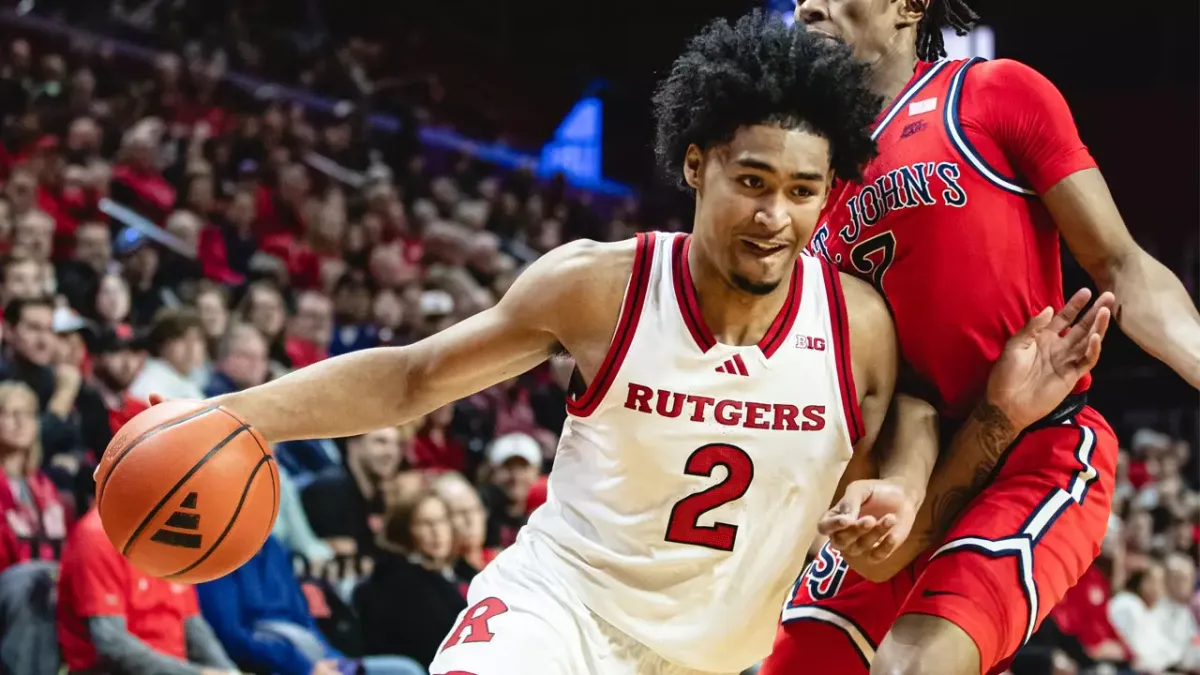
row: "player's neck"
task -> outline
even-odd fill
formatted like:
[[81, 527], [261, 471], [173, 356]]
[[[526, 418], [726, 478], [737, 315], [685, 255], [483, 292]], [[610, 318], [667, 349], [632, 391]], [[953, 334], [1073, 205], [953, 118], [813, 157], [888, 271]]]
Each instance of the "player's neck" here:
[[692, 245], [688, 253], [688, 263], [704, 322], [718, 343], [733, 346], [754, 345], [761, 341], [788, 298], [792, 271], [769, 294], [759, 295], [749, 293], [734, 286], [718, 271], [696, 247]]
[[918, 63], [914, 48], [907, 46], [896, 46], [891, 50], [884, 54], [873, 64], [870, 85], [872, 91], [883, 98], [883, 104], [881, 110], [887, 108], [895, 99], [912, 79]]

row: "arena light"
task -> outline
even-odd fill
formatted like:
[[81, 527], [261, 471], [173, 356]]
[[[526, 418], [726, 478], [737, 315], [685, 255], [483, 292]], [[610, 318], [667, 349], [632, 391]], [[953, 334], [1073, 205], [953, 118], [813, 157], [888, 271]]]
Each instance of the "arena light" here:
[[602, 129], [603, 107], [600, 97], [590, 96], [578, 101], [556, 130], [553, 140], [543, 147], [538, 171], [541, 176], [549, 176], [560, 172], [575, 180], [596, 181], [602, 179]]

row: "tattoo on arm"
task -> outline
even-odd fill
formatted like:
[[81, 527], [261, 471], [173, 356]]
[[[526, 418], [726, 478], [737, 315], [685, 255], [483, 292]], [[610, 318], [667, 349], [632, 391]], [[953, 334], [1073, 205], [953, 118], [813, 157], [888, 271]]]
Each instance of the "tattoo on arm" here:
[[1003, 412], [985, 401], [976, 407], [970, 419], [960, 433], [969, 435], [961, 439], [956, 436], [946, 460], [950, 460], [959, 449], [954, 447], [960, 443], [975, 444], [982, 450], [981, 460], [968, 484], [956, 487], [936, 496], [931, 505], [932, 518], [938, 531], [926, 533], [930, 540], [936, 537], [939, 541], [971, 500], [980, 493], [987, 484], [1005, 452], [1016, 437], [1016, 432], [1011, 422]]

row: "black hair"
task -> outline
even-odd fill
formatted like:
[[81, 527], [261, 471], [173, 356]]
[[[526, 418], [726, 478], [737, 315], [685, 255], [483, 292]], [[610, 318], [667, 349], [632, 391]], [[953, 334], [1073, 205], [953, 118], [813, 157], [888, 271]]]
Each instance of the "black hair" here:
[[773, 123], [789, 128], [804, 128], [830, 141], [832, 168], [837, 176], [857, 180], [861, 168], [877, 151], [869, 130], [883, 102], [867, 88], [868, 67], [853, 60], [848, 47], [798, 25], [790, 28], [779, 19], [756, 10], [731, 24], [723, 18], [710, 23], [690, 42], [652, 98], [657, 127], [656, 155], [660, 170], [671, 180], [687, 191], [680, 167], [689, 145], [694, 144], [704, 150], [731, 141], [739, 127]]
[[946, 27], [951, 28], [959, 35], [966, 35], [974, 28], [980, 17], [966, 4], [965, 0], [925, 0], [925, 14], [918, 24], [916, 52], [919, 59], [926, 61], [935, 61], [947, 55], [941, 30]]
[[43, 307], [53, 310], [55, 306], [54, 300], [46, 295], [32, 298], [16, 298], [10, 301], [4, 308], [3, 317], [6, 324], [14, 328], [23, 318], [25, 309], [32, 307]]

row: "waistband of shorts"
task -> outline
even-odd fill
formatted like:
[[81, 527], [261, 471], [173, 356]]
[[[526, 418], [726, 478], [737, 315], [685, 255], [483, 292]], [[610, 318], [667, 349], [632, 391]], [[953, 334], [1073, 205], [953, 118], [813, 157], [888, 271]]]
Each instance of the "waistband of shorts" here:
[[1026, 431], [1032, 431], [1053, 426], [1060, 425], [1079, 414], [1088, 404], [1088, 398], [1087, 391], [1068, 395], [1051, 413], [1028, 427]]

